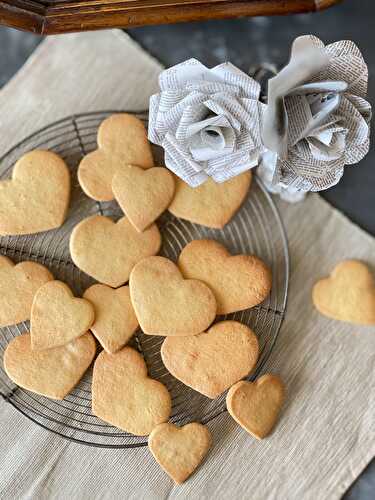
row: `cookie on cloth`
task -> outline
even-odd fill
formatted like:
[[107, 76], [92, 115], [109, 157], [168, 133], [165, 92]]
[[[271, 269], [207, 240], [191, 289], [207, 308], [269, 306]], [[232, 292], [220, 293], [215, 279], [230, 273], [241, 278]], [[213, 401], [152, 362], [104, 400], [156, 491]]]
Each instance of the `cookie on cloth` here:
[[16, 324], [30, 319], [32, 303], [37, 290], [43, 285], [49, 281], [54, 280], [53, 276], [45, 266], [34, 262], [26, 261], [15, 264], [8, 258], [4, 256], [0, 256], [0, 327]]
[[227, 314], [253, 307], [263, 302], [269, 294], [272, 283], [271, 271], [261, 259], [252, 255], [238, 255], [232, 256], [223, 245], [213, 240], [192, 240], [182, 251], [178, 260], [178, 266], [185, 278], [201, 280], [208, 285], [215, 295], [217, 306], [217, 314]]
[[78, 168], [78, 180], [84, 192], [90, 197], [99, 201], [111, 201], [114, 197], [112, 190], [112, 178], [117, 171], [130, 164], [145, 168], [153, 167], [153, 159], [150, 145], [147, 138], [147, 132], [142, 121], [135, 116], [124, 113], [119, 113], [106, 118], [99, 127], [97, 139], [98, 149], [86, 155], [82, 160]]
[[59, 227], [64, 223], [69, 205], [70, 191], [70, 174], [66, 163], [56, 154], [50, 151], [42, 150], [34, 150], [23, 155], [16, 163], [13, 169], [12, 178], [0, 181], [0, 235], [22, 235], [48, 231]]
[[168, 421], [171, 411], [171, 397], [166, 387], [160, 382], [148, 377], [146, 364], [141, 354], [129, 347], [126, 347], [114, 354], [109, 354], [104, 351], [100, 353], [95, 362], [94, 366], [92, 386], [92, 410], [94, 415], [107, 422], [127, 432], [141, 436], [148, 435], [158, 424]]
[[171, 423], [166, 423], [156, 426], [151, 433], [148, 440], [148, 445], [151, 452], [158, 463], [173, 480], [178, 484], [182, 484], [196, 469], [204, 459], [212, 444], [212, 438], [209, 430], [206, 426], [195, 422], [179, 427]]
[[205, 330], [215, 319], [216, 311], [216, 303], [214, 295], [207, 285], [197, 280], [185, 280], [177, 266], [171, 261], [164, 257], [149, 257], [139, 262], [131, 272], [129, 284], [132, 304], [143, 332], [150, 335], [175, 336], [195, 335]]
[[217, 183], [210, 178], [198, 187], [193, 188], [177, 177], [175, 176], [176, 186], [174, 199], [169, 207], [169, 211], [177, 217], [208, 227], [221, 229], [229, 222], [238, 210], [247, 196], [251, 183], [252, 173], [247, 171], [223, 183]]
[[255, 333], [248, 327], [236, 321], [222, 321], [212, 326], [208, 331], [195, 336], [177, 337], [167, 337], [162, 344], [161, 354], [164, 365], [174, 377], [195, 390], [212, 399], [216, 398], [236, 382], [249, 375], [255, 367], [259, 356], [259, 344]]

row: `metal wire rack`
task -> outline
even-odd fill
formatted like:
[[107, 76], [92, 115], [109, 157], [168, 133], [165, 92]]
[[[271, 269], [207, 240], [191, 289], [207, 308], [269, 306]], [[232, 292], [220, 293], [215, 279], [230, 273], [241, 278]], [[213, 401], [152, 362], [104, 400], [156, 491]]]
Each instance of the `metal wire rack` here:
[[[166, 212], [158, 222], [163, 240], [161, 254], [175, 261], [183, 247], [192, 239], [211, 238], [224, 243], [232, 253], [254, 253], [266, 261], [272, 269], [273, 277], [272, 290], [268, 299], [260, 305], [249, 310], [226, 316], [242, 322], [254, 329], [260, 339], [261, 353], [257, 367], [251, 378], [255, 378], [261, 371], [271, 352], [279, 332], [284, 316], [288, 289], [289, 261], [287, 241], [281, 220], [276, 207], [260, 181], [255, 177], [248, 197], [239, 212], [223, 230], [214, 230], [176, 218]], [[94, 281], [73, 265], [69, 252], [69, 236], [74, 226], [82, 219], [96, 213], [107, 215], [115, 219], [121, 216], [121, 211], [115, 202], [97, 203], [85, 196], [79, 186], [76, 173], [79, 162], [84, 155], [96, 148], [96, 139], [98, 127], [102, 120], [115, 111], [105, 111], [78, 115], [62, 119], [29, 136], [6, 153], [0, 160], [2, 178], [10, 177], [13, 164], [24, 153], [37, 148], [53, 150], [64, 158], [70, 169], [72, 177], [72, 196], [67, 221], [57, 230], [28, 236], [0, 237], [0, 255], [6, 255], [16, 262], [26, 260], [37, 261], [47, 266], [53, 273], [55, 277], [69, 284], [78, 296]], [[3, 352], [12, 338], [28, 330], [29, 326], [26, 322], [18, 325], [0, 329], [0, 394], [11, 405], [30, 419], [45, 428], [73, 441], [94, 446], [113, 448], [128, 448], [142, 446], [148, 442], [145, 438], [131, 435], [107, 424], [91, 414], [91, 373], [90, 369], [76, 388], [62, 401], [54, 401], [18, 387], [8, 378], [3, 368]], [[160, 348], [163, 338], [145, 335], [139, 330], [134, 338], [134, 345], [144, 356], [151, 376], [163, 382], [170, 390], [173, 402], [172, 422], [182, 424], [192, 421], [206, 423], [225, 411], [225, 395], [211, 400], [185, 386], [170, 375], [161, 361]], [[158, 161], [162, 161], [161, 150], [156, 148], [154, 152]], [[147, 113], [134, 113], [146, 123]]]

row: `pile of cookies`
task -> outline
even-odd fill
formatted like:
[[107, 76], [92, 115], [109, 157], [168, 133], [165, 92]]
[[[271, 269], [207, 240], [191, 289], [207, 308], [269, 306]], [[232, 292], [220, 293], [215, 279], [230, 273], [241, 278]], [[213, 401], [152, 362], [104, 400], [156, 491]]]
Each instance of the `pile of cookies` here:
[[[209, 398], [216, 398], [228, 389], [227, 408], [234, 419], [251, 434], [258, 438], [266, 437], [274, 426], [284, 399], [284, 387], [279, 378], [268, 373], [253, 383], [243, 380], [255, 369], [259, 354], [259, 343], [256, 335], [249, 327], [236, 321], [215, 321], [217, 317], [257, 306], [269, 295], [272, 282], [270, 268], [257, 256], [243, 255], [232, 256], [222, 244], [213, 240], [193, 240], [183, 248], [176, 263], [158, 254], [161, 246], [161, 235], [155, 222], [165, 210], [192, 222], [214, 228], [222, 228], [234, 215], [247, 195], [251, 182], [251, 173], [247, 172], [219, 185], [210, 180], [194, 190], [163, 167], [155, 167], [144, 124], [132, 115], [118, 114], [105, 119], [98, 130], [98, 149], [84, 157], [78, 168], [78, 178], [83, 191], [92, 199], [102, 202], [116, 200], [125, 215], [116, 221], [102, 215], [95, 215], [83, 220], [73, 229], [70, 239], [70, 254], [75, 265], [98, 282], [86, 290], [82, 298], [77, 298], [66, 284], [56, 280], [44, 266], [34, 262], [13, 263], [6, 257], [0, 257], [0, 327], [30, 320], [30, 332], [12, 339], [4, 354], [4, 367], [9, 377], [19, 386], [54, 399], [63, 399], [77, 384], [93, 361], [92, 396], [92, 412], [100, 419], [135, 435], [149, 435], [149, 448], [158, 462], [177, 483], [183, 482], [202, 461], [211, 444], [210, 432], [203, 424], [191, 423], [180, 428], [168, 421], [171, 414], [171, 395], [162, 383], [149, 377], [143, 356], [127, 344], [139, 327], [147, 335], [165, 336], [160, 353], [165, 367], [178, 380]], [[69, 205], [70, 173], [63, 160], [50, 151], [32, 151], [21, 158], [14, 167], [12, 179], [0, 182], [0, 235], [27, 234], [55, 229], [64, 223]], [[96, 358], [96, 337], [102, 348]]]

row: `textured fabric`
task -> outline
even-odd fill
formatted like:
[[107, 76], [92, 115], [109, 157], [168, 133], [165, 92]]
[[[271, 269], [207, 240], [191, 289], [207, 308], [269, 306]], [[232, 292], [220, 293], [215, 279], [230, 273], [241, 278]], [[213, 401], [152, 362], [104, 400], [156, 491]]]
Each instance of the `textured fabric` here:
[[[311, 304], [311, 288], [315, 280], [327, 274], [337, 262], [345, 258], [361, 258], [375, 268], [375, 241], [314, 194], [296, 206], [279, 203], [289, 239], [292, 266], [288, 309], [281, 333], [267, 365], [268, 370], [281, 375], [287, 385], [287, 399], [280, 422], [272, 436], [261, 442], [251, 438], [225, 414], [210, 424], [215, 443], [205, 463], [194, 476], [182, 486], [176, 487], [156, 464], [146, 448], [116, 451], [86, 447], [66, 441], [40, 428], [18, 413], [4, 401], [0, 401], [0, 498], [5, 499], [141, 499], [183, 498], [218, 499], [338, 499], [375, 454], [375, 328], [351, 326], [320, 317]], [[0, 94], [0, 152], [41, 126], [68, 114], [101, 109], [146, 109], [149, 95], [157, 91], [157, 75], [162, 68], [125, 36], [114, 31], [50, 38], [39, 47], [32, 58]]]

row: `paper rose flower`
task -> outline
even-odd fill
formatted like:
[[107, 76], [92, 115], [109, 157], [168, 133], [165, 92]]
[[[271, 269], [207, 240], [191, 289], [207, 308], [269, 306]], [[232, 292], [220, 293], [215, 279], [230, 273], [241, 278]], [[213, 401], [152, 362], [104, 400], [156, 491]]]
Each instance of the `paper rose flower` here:
[[159, 79], [160, 93], [152, 96], [150, 100], [149, 123], [149, 140], [165, 149], [165, 163], [167, 167], [193, 187], [200, 185], [210, 177], [217, 182], [222, 182], [257, 165], [260, 152], [262, 148], [260, 131], [264, 106], [259, 100], [260, 86], [256, 81], [228, 62], [209, 69], [194, 58], [161, 72]]
[[340, 41], [327, 46], [314, 36], [301, 36], [293, 42], [290, 63], [268, 82], [268, 105], [264, 117], [262, 136], [265, 147], [272, 153], [263, 159], [259, 172], [263, 178], [272, 173], [273, 185], [279, 187], [281, 191], [291, 191], [292, 196], [296, 191], [318, 191], [329, 188], [337, 183], [343, 174], [345, 165], [356, 163], [365, 156], [369, 148], [369, 126], [371, 115], [371, 108], [366, 99], [368, 74], [367, 67], [358, 48], [352, 41]]

